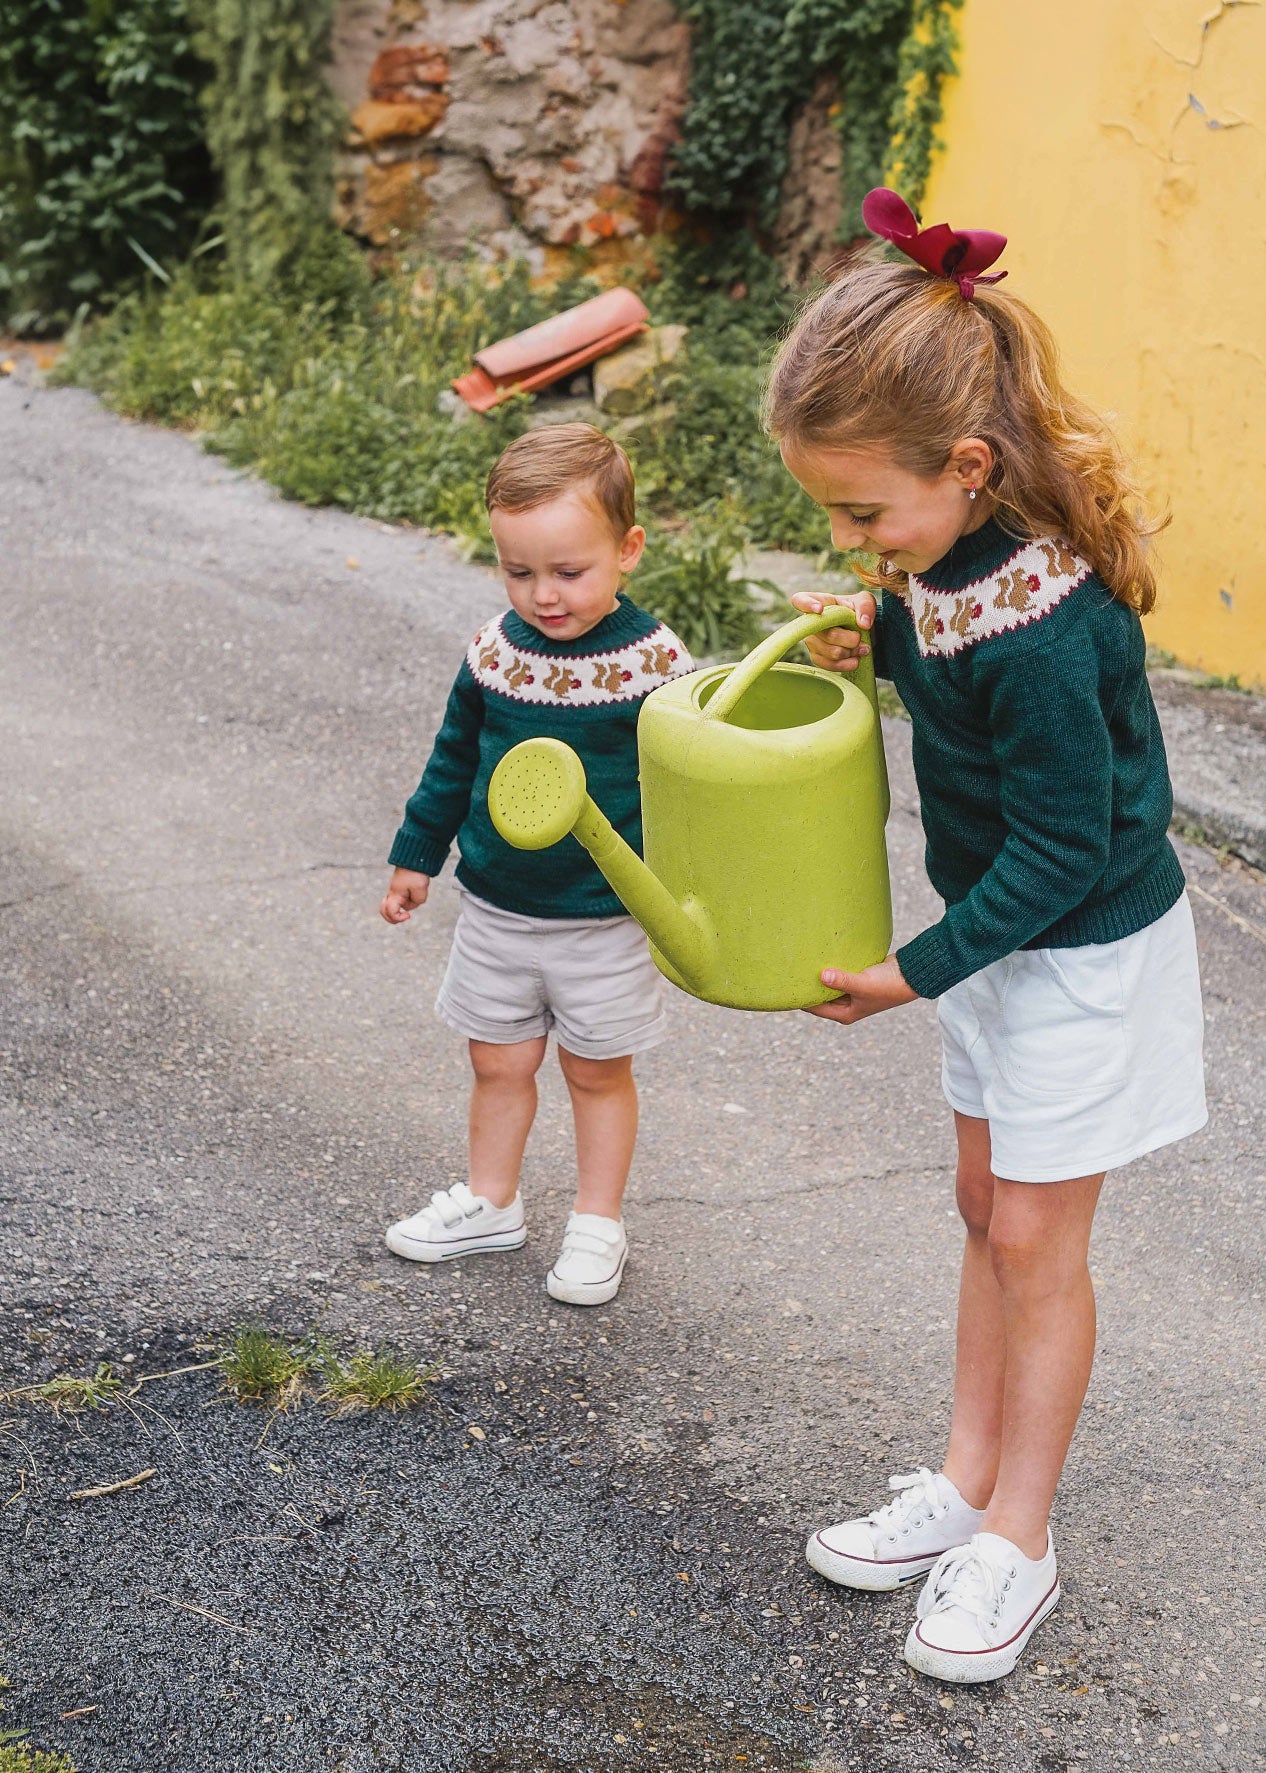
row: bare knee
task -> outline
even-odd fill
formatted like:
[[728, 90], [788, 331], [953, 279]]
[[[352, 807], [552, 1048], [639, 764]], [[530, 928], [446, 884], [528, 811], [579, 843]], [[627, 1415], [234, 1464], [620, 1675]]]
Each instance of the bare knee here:
[[1002, 1292], [1039, 1301], [1089, 1284], [1087, 1260], [1089, 1237], [1102, 1176], [1048, 1184], [996, 1182], [994, 1208], [988, 1232], [989, 1252], [994, 1273]]
[[1087, 1270], [1084, 1256], [1061, 1250], [1059, 1244], [1039, 1225], [1015, 1224], [996, 1212], [988, 1234], [988, 1247], [993, 1272], [1003, 1295], [1029, 1303], [1038, 1303], [1066, 1292], [1087, 1280]]
[[958, 1209], [970, 1236], [985, 1237], [989, 1231], [994, 1201], [994, 1178], [991, 1166], [992, 1157], [990, 1131], [987, 1121], [956, 1112], [954, 1117], [958, 1151], [956, 1198]]
[[543, 1060], [546, 1046], [545, 1038], [502, 1045], [471, 1040], [469, 1046], [471, 1063], [478, 1080], [483, 1083], [509, 1085], [525, 1085], [533, 1079]]
[[632, 1058], [627, 1056], [602, 1060], [586, 1058], [573, 1054], [560, 1045], [558, 1049], [559, 1064], [569, 1088], [583, 1094], [604, 1095], [625, 1089], [632, 1081]]
[[956, 1180], [956, 1202], [959, 1213], [971, 1236], [984, 1237], [989, 1234], [994, 1201], [994, 1177], [987, 1169], [982, 1172], [978, 1165], [966, 1164], [960, 1159]]

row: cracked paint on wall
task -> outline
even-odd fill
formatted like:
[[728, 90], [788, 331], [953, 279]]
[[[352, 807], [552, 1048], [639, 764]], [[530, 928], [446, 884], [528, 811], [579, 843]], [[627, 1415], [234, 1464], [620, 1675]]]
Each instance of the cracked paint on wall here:
[[1266, 4], [1261, 0], [1223, 0], [1213, 7], [1184, 0], [1067, 0], [1057, 9], [1000, 0], [967, 0], [961, 20], [960, 77], [947, 88], [942, 153], [924, 207], [926, 217], [1008, 232], [1009, 288], [1032, 302], [1058, 333], [1071, 384], [1114, 416], [1143, 467], [1152, 497], [1172, 510], [1173, 524], [1156, 542], [1163, 596], [1148, 636], [1189, 663], [1266, 685], [1266, 513], [1262, 467], [1266, 459], [1266, 227], [1259, 218], [1266, 181]]

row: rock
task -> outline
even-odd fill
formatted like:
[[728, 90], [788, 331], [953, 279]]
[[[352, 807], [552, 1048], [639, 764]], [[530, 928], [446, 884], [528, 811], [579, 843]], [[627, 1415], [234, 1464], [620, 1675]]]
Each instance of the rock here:
[[[341, 150], [338, 170], [340, 219], [361, 217], [368, 205], [362, 191], [375, 161], [418, 159], [423, 148], [439, 159], [424, 216], [428, 242], [444, 254], [459, 253], [472, 236], [483, 246], [512, 227], [536, 250], [582, 246], [612, 262], [656, 229], [663, 219], [663, 174], [687, 99], [691, 31], [671, 0], [486, 0], [428, 0], [337, 0], [330, 77], [335, 94], [351, 112], [355, 128]], [[467, 191], [477, 198], [473, 213], [465, 204]]]
[[535, 399], [529, 421], [529, 429], [535, 429], [547, 426], [571, 423], [597, 424], [600, 416], [598, 408], [592, 401], [572, 396], [545, 396]]
[[670, 428], [675, 417], [676, 407], [672, 401], [657, 404], [642, 412], [626, 416], [608, 427], [608, 434], [617, 442], [624, 446], [658, 442]]
[[437, 411], [443, 416], [447, 417], [452, 424], [459, 424], [474, 421], [480, 416], [451, 388], [443, 388], [436, 399]]
[[363, 142], [368, 145], [399, 138], [415, 138], [429, 134], [444, 117], [449, 105], [447, 95], [432, 91], [420, 97], [399, 99], [388, 102], [370, 99], [357, 106], [352, 113], [351, 121]]
[[429, 206], [427, 179], [437, 170], [435, 158], [409, 160], [381, 166], [370, 163], [365, 170], [359, 203], [356, 207], [353, 224], [357, 232], [381, 246], [403, 236], [416, 237]]
[[395, 102], [402, 98], [425, 96], [425, 88], [446, 86], [450, 76], [450, 62], [446, 51], [441, 47], [427, 43], [412, 45], [396, 45], [384, 50], [376, 58], [369, 73], [369, 95], [372, 100]]
[[684, 325], [668, 325], [654, 328], [594, 364], [594, 392], [597, 405], [603, 412], [616, 416], [638, 413], [652, 406], [663, 391], [668, 368], [682, 358], [687, 330]]

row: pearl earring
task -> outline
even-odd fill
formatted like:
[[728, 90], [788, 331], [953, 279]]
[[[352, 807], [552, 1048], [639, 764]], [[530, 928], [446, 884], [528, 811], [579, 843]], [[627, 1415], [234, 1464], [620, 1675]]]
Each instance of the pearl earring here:
[[974, 501], [977, 497], [977, 489], [973, 487], [968, 489], [968, 499]]

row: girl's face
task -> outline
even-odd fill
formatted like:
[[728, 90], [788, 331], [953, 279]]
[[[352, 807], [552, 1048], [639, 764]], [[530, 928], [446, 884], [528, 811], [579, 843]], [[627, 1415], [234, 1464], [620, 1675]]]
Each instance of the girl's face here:
[[553, 639], [574, 639], [584, 635], [615, 608], [622, 575], [634, 570], [645, 543], [645, 531], [637, 525], [618, 540], [602, 511], [584, 493], [569, 491], [541, 505], [514, 513], [499, 507], [490, 512], [490, 525], [510, 602], [522, 619]]
[[941, 559], [962, 535], [984, 523], [991, 507], [987, 497], [969, 498], [969, 490], [983, 487], [994, 459], [988, 445], [977, 439], [965, 439], [956, 444], [943, 471], [928, 479], [900, 465], [886, 450], [871, 448], [854, 450], [783, 443], [782, 456], [786, 467], [813, 500], [829, 513], [833, 545], [838, 549], [872, 552], [906, 573], [921, 573]]

